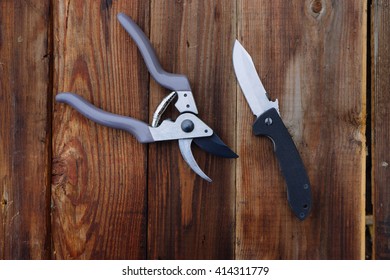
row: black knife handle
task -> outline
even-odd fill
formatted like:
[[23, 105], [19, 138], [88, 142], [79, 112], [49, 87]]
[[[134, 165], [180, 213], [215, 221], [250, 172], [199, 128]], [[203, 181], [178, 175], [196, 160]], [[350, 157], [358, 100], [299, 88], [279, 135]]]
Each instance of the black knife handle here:
[[274, 149], [280, 164], [281, 170], [287, 185], [287, 196], [289, 204], [295, 214], [300, 220], [304, 220], [309, 214], [311, 207], [311, 190], [309, 180], [301, 158], [292, 139], [292, 138], [279, 115], [275, 108], [271, 108], [257, 118], [253, 126], [253, 131], [255, 135], [262, 135], [267, 136], [274, 142]]

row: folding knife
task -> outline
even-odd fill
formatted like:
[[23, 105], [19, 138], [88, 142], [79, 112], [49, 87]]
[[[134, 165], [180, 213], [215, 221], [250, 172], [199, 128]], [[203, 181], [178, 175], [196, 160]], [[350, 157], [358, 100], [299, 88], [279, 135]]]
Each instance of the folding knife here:
[[252, 111], [256, 117], [253, 127], [253, 131], [255, 135], [261, 135], [269, 137], [274, 142], [274, 150], [280, 164], [281, 170], [287, 184], [287, 198], [290, 206], [295, 215], [301, 220], [304, 220], [310, 212], [312, 204], [310, 183], [307, 174], [300, 156], [292, 139], [280, 116], [279, 110], [278, 101], [270, 101], [262, 83], [258, 75], [251, 57], [241, 44], [236, 39], [233, 50], [233, 63], [236, 76], [242, 91]]

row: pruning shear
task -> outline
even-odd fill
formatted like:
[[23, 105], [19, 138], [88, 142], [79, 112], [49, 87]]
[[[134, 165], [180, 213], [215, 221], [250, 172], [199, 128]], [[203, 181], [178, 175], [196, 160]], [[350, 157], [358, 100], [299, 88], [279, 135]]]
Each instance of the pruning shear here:
[[[154, 114], [151, 126], [144, 122], [136, 119], [103, 111], [76, 94], [67, 92], [61, 93], [56, 96], [56, 101], [66, 103], [71, 106], [87, 118], [99, 124], [118, 129], [124, 130], [135, 136], [138, 141], [142, 143], [149, 143], [159, 141], [178, 140], [181, 153], [184, 159], [193, 171], [204, 179], [210, 182], [212, 181], [202, 170], [198, 165], [191, 151], [191, 143], [193, 142], [205, 151], [215, 155], [227, 158], [237, 158], [238, 156], [216, 135], [212, 129], [197, 116], [198, 112], [188, 79], [185, 75], [169, 73], [162, 69], [149, 40], [141, 29], [131, 18], [121, 12], [117, 17], [119, 21], [135, 42], [139, 50], [152, 77], [162, 86], [173, 91], [161, 101]], [[180, 113], [175, 121], [168, 119], [164, 120], [160, 123], [161, 116], [169, 105], [177, 99], [175, 106]]]

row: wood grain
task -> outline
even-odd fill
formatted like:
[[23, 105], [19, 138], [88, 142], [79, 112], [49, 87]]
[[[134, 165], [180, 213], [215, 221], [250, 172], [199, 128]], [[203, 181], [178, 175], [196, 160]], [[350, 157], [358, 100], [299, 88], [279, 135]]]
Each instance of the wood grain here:
[[[52, 229], [53, 248], [52, 257], [58, 259], [145, 259], [146, 249], [146, 208], [147, 170], [147, 146], [138, 143], [134, 137], [121, 131], [100, 126], [88, 120], [67, 105], [55, 104], [53, 130]], [[147, 30], [148, 26], [149, 4], [145, 1], [55, 1], [54, 6], [55, 67], [54, 92], [70, 91], [78, 94], [102, 109], [122, 115], [128, 115], [141, 120], [148, 120], [148, 76], [140, 73], [145, 73], [145, 68], [135, 46], [116, 18], [117, 13], [124, 12], [133, 17], [141, 27]]]
[[[234, 160], [221, 158], [207, 154], [193, 145], [193, 153], [199, 165], [214, 181], [210, 184], [203, 180], [190, 169], [181, 157], [177, 141], [151, 144], [149, 151], [148, 232], [148, 258], [155, 259], [230, 259], [234, 257], [235, 165]], [[218, 134], [225, 143], [234, 149], [235, 145], [235, 135], [236, 85], [232, 70], [231, 53], [236, 34], [235, 1], [151, 1], [151, 41], [164, 68], [168, 71], [188, 75], [200, 117]], [[160, 100], [170, 92], [158, 85], [152, 80], [150, 84], [150, 116]], [[166, 113], [167, 117], [177, 115], [174, 109]]]
[[49, 69], [49, 32], [50, 12], [49, 1], [0, 1], [0, 154], [0, 259], [41, 259], [50, 257], [50, 232], [49, 215], [50, 211], [49, 184], [50, 111], [48, 109]]
[[365, 120], [366, 2], [317, 0], [311, 1], [260, 1], [238, 0], [238, 33], [241, 42], [252, 56], [256, 67], [271, 98], [279, 100], [281, 115], [293, 138], [306, 166], [312, 186], [313, 198], [313, 209], [308, 219], [301, 223], [292, 213], [287, 204], [285, 183], [276, 160], [271, 143], [268, 139], [253, 136], [251, 126], [254, 119], [243, 96], [239, 94], [237, 105], [237, 143], [240, 156], [237, 167], [237, 189], [236, 212], [237, 218], [236, 259], [358, 259], [364, 257], [364, 195], [365, 173]]
[[373, 184], [374, 199], [373, 203], [374, 213], [374, 246], [373, 255], [375, 259], [390, 259], [390, 192], [389, 188], [390, 182], [389, 160], [390, 124], [390, 114], [389, 110], [390, 102], [389, 94], [390, 88], [390, 69], [389, 71], [390, 59], [389, 47], [390, 41], [390, 1], [375, 0], [372, 4], [372, 28], [371, 39], [372, 47], [371, 51], [372, 97], [372, 117], [373, 121], [372, 140], [372, 165], [373, 173], [372, 180]]
[[[389, 259], [390, 205], [388, 155], [389, 129], [389, 0], [373, 0], [371, 10], [371, 65], [366, 66], [367, 44], [367, 1], [296, 0], [288, 1], [247, 0], [205, 1], [200, 0], [44, 1], [0, 1], [0, 259], [350, 259], [364, 258], [364, 238], [366, 150], [366, 74], [371, 72], [372, 92], [372, 175], [375, 232], [374, 258]], [[198, 177], [182, 159], [176, 140], [147, 145], [138, 143], [134, 137], [124, 132], [96, 125], [68, 106], [52, 102], [57, 92], [70, 91], [78, 94], [102, 109], [148, 122], [158, 104], [169, 92], [151, 79], [137, 47], [115, 18], [120, 11], [130, 15], [149, 37], [164, 68], [168, 71], [188, 75], [200, 116], [241, 158], [234, 160], [213, 156], [193, 145], [193, 153], [200, 166], [214, 181], [210, 184]], [[270, 141], [252, 134], [253, 116], [237, 84], [232, 65], [232, 47], [237, 37], [251, 55], [262, 80], [272, 99], [279, 99], [281, 116], [293, 137], [310, 177], [313, 193], [313, 210], [307, 221], [299, 222], [287, 205], [285, 184]], [[172, 106], [163, 117], [176, 119], [177, 110]]]

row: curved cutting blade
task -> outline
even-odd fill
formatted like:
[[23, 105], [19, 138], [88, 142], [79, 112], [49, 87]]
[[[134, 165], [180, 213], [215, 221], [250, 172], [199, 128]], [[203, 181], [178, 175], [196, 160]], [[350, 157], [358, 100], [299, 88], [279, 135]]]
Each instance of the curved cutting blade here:
[[214, 155], [227, 158], [238, 158], [238, 155], [231, 150], [214, 132], [213, 135], [209, 137], [205, 137], [197, 138], [193, 139], [194, 143], [207, 152]]
[[201, 169], [198, 165], [194, 157], [193, 156], [191, 149], [191, 144], [193, 139], [190, 138], [186, 139], [178, 139], [180, 151], [184, 159], [193, 171], [208, 182], [212, 182], [212, 181]]

